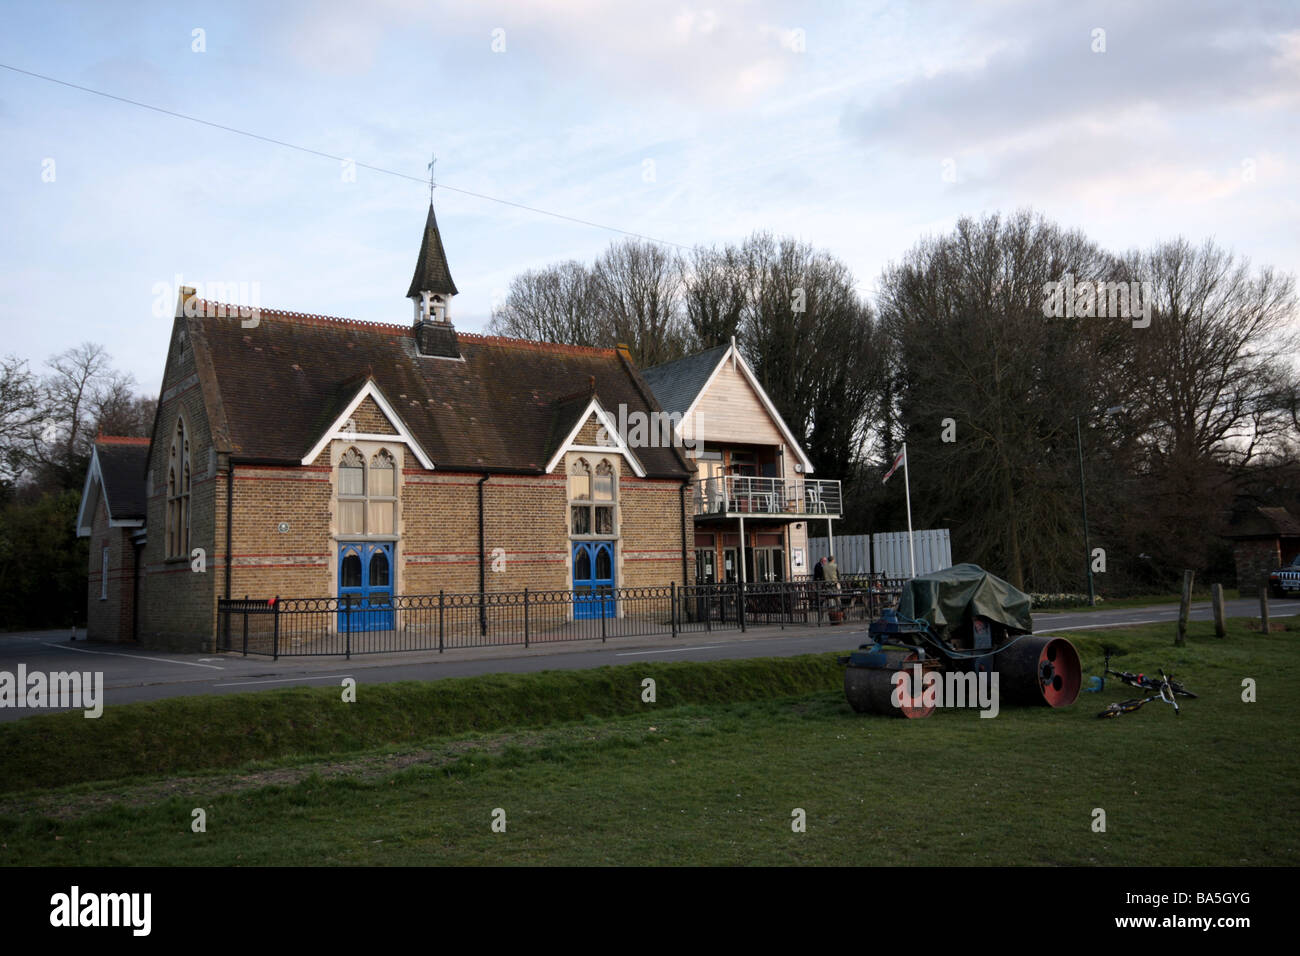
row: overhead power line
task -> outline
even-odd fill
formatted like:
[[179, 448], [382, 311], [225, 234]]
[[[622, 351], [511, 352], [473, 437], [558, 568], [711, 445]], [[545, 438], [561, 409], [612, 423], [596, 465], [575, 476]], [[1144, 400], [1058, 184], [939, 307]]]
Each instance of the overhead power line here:
[[[175, 118], [316, 156], [340, 162], [350, 161], [360, 168], [426, 185], [427, 179], [359, 161], [235, 127], [210, 121], [194, 116], [2, 63], [0, 67], [13, 72]], [[439, 182], [437, 187], [467, 196], [578, 224], [608, 231], [634, 238], [681, 249], [689, 249], [689, 246], [604, 224], [444, 184]]]

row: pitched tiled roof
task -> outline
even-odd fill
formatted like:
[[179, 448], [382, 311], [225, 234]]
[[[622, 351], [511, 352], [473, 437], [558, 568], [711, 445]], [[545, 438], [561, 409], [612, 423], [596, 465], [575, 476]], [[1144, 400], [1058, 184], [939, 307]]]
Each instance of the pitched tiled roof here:
[[96, 438], [95, 446], [110, 514], [114, 520], [144, 519], [146, 507], [145, 477], [149, 455], [150, 439], [101, 436]]
[[1233, 521], [1227, 537], [1233, 538], [1270, 537], [1282, 536], [1287, 537], [1300, 536], [1300, 520], [1290, 514], [1285, 507], [1260, 507], [1250, 509], [1238, 515]]
[[[553, 449], [556, 434], [567, 435], [579, 410], [577, 393], [592, 394], [617, 420], [619, 404], [644, 413], [657, 411], [637, 386], [634, 369], [614, 350], [559, 345], [460, 333], [461, 361], [419, 355], [411, 327], [326, 318], [262, 309], [258, 326], [243, 329], [237, 310], [222, 313], [216, 304], [198, 303], [199, 316], [186, 319], [201, 376], [212, 370], [204, 390], [215, 412], [214, 433], [237, 456], [297, 462], [303, 458], [370, 376], [439, 470], [542, 472]], [[635, 451], [649, 476], [683, 478], [689, 471], [676, 448], [648, 448]]]
[[1291, 515], [1287, 509], [1280, 507], [1260, 507], [1259, 511], [1272, 525], [1279, 535], [1286, 536], [1300, 536], [1300, 520]]
[[671, 414], [684, 414], [697, 397], [730, 347], [725, 344], [717, 347], [642, 371], [641, 376], [650, 387], [663, 410]]
[[432, 201], [429, 207], [425, 228], [414, 274], [407, 296], [409, 298], [417, 296], [423, 291], [452, 295], [457, 294], [457, 290], [451, 275], [437, 224]]

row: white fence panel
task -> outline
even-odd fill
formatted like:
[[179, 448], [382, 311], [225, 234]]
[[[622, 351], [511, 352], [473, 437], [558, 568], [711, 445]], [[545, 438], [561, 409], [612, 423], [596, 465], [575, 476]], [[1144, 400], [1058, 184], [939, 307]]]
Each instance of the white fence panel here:
[[[834, 535], [836, 563], [841, 573], [869, 573], [871, 569], [871, 548], [870, 535], [864, 534], [855, 535]], [[810, 557], [807, 573], [812, 573], [815, 566], [823, 556], [829, 556], [828, 537], [810, 537], [808, 541]]]
[[[880, 533], [873, 536], [873, 570], [888, 577], [908, 577], [910, 573], [909, 534], [905, 532]], [[917, 575], [926, 574], [952, 566], [950, 535], [948, 529], [917, 530], [913, 534]]]
[[[836, 561], [841, 573], [883, 573], [888, 577], [908, 577], [910, 573], [908, 546], [908, 535], [906, 531], [876, 534], [836, 535], [834, 541]], [[914, 541], [917, 575], [925, 574], [952, 566], [950, 532], [947, 528], [915, 531], [913, 536]], [[809, 573], [822, 557], [829, 554], [828, 537], [810, 537], [808, 541], [810, 558]]]

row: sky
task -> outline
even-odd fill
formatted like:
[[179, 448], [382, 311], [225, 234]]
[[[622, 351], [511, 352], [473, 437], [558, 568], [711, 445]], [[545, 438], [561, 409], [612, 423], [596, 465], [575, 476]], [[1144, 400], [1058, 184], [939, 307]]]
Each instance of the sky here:
[[842, 258], [870, 297], [883, 268], [925, 237], [949, 231], [959, 218], [1029, 207], [1119, 253], [1177, 236], [1213, 240], [1257, 264], [1300, 273], [1300, 2], [844, 2], [459, 2], [0, 2], [0, 64], [312, 150], [288, 148], [0, 68], [0, 353], [27, 358], [38, 372], [48, 357], [82, 341], [98, 342], [149, 393], [161, 383], [176, 284], [243, 283], [260, 307], [408, 324], [410, 283], [429, 199], [427, 163], [437, 155], [435, 205], [458, 295], [451, 308], [458, 329], [480, 332], [515, 274], [564, 259], [593, 260], [624, 231], [687, 247], [738, 241], [757, 229], [797, 237]]

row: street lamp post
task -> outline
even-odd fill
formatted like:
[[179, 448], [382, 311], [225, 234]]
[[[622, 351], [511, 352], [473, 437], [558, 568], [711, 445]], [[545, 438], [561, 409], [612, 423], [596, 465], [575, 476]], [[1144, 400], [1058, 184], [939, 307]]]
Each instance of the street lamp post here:
[[[1081, 428], [1081, 416], [1076, 415], [1076, 439], [1080, 480], [1080, 486], [1085, 552], [1085, 568], [1088, 585], [1089, 606], [1095, 606], [1095, 594], [1091, 552], [1088, 528], [1084, 462], [1082, 449]], [[1118, 405], [1107, 408], [1103, 414], [1109, 416], [1125, 410], [1126, 406]]]
[[1076, 416], [1076, 438], [1079, 468], [1084, 540], [1085, 546], [1085, 566], [1088, 588], [1089, 606], [1095, 606], [1095, 595], [1088, 527], [1084, 465], [1082, 449], [1080, 416]]

